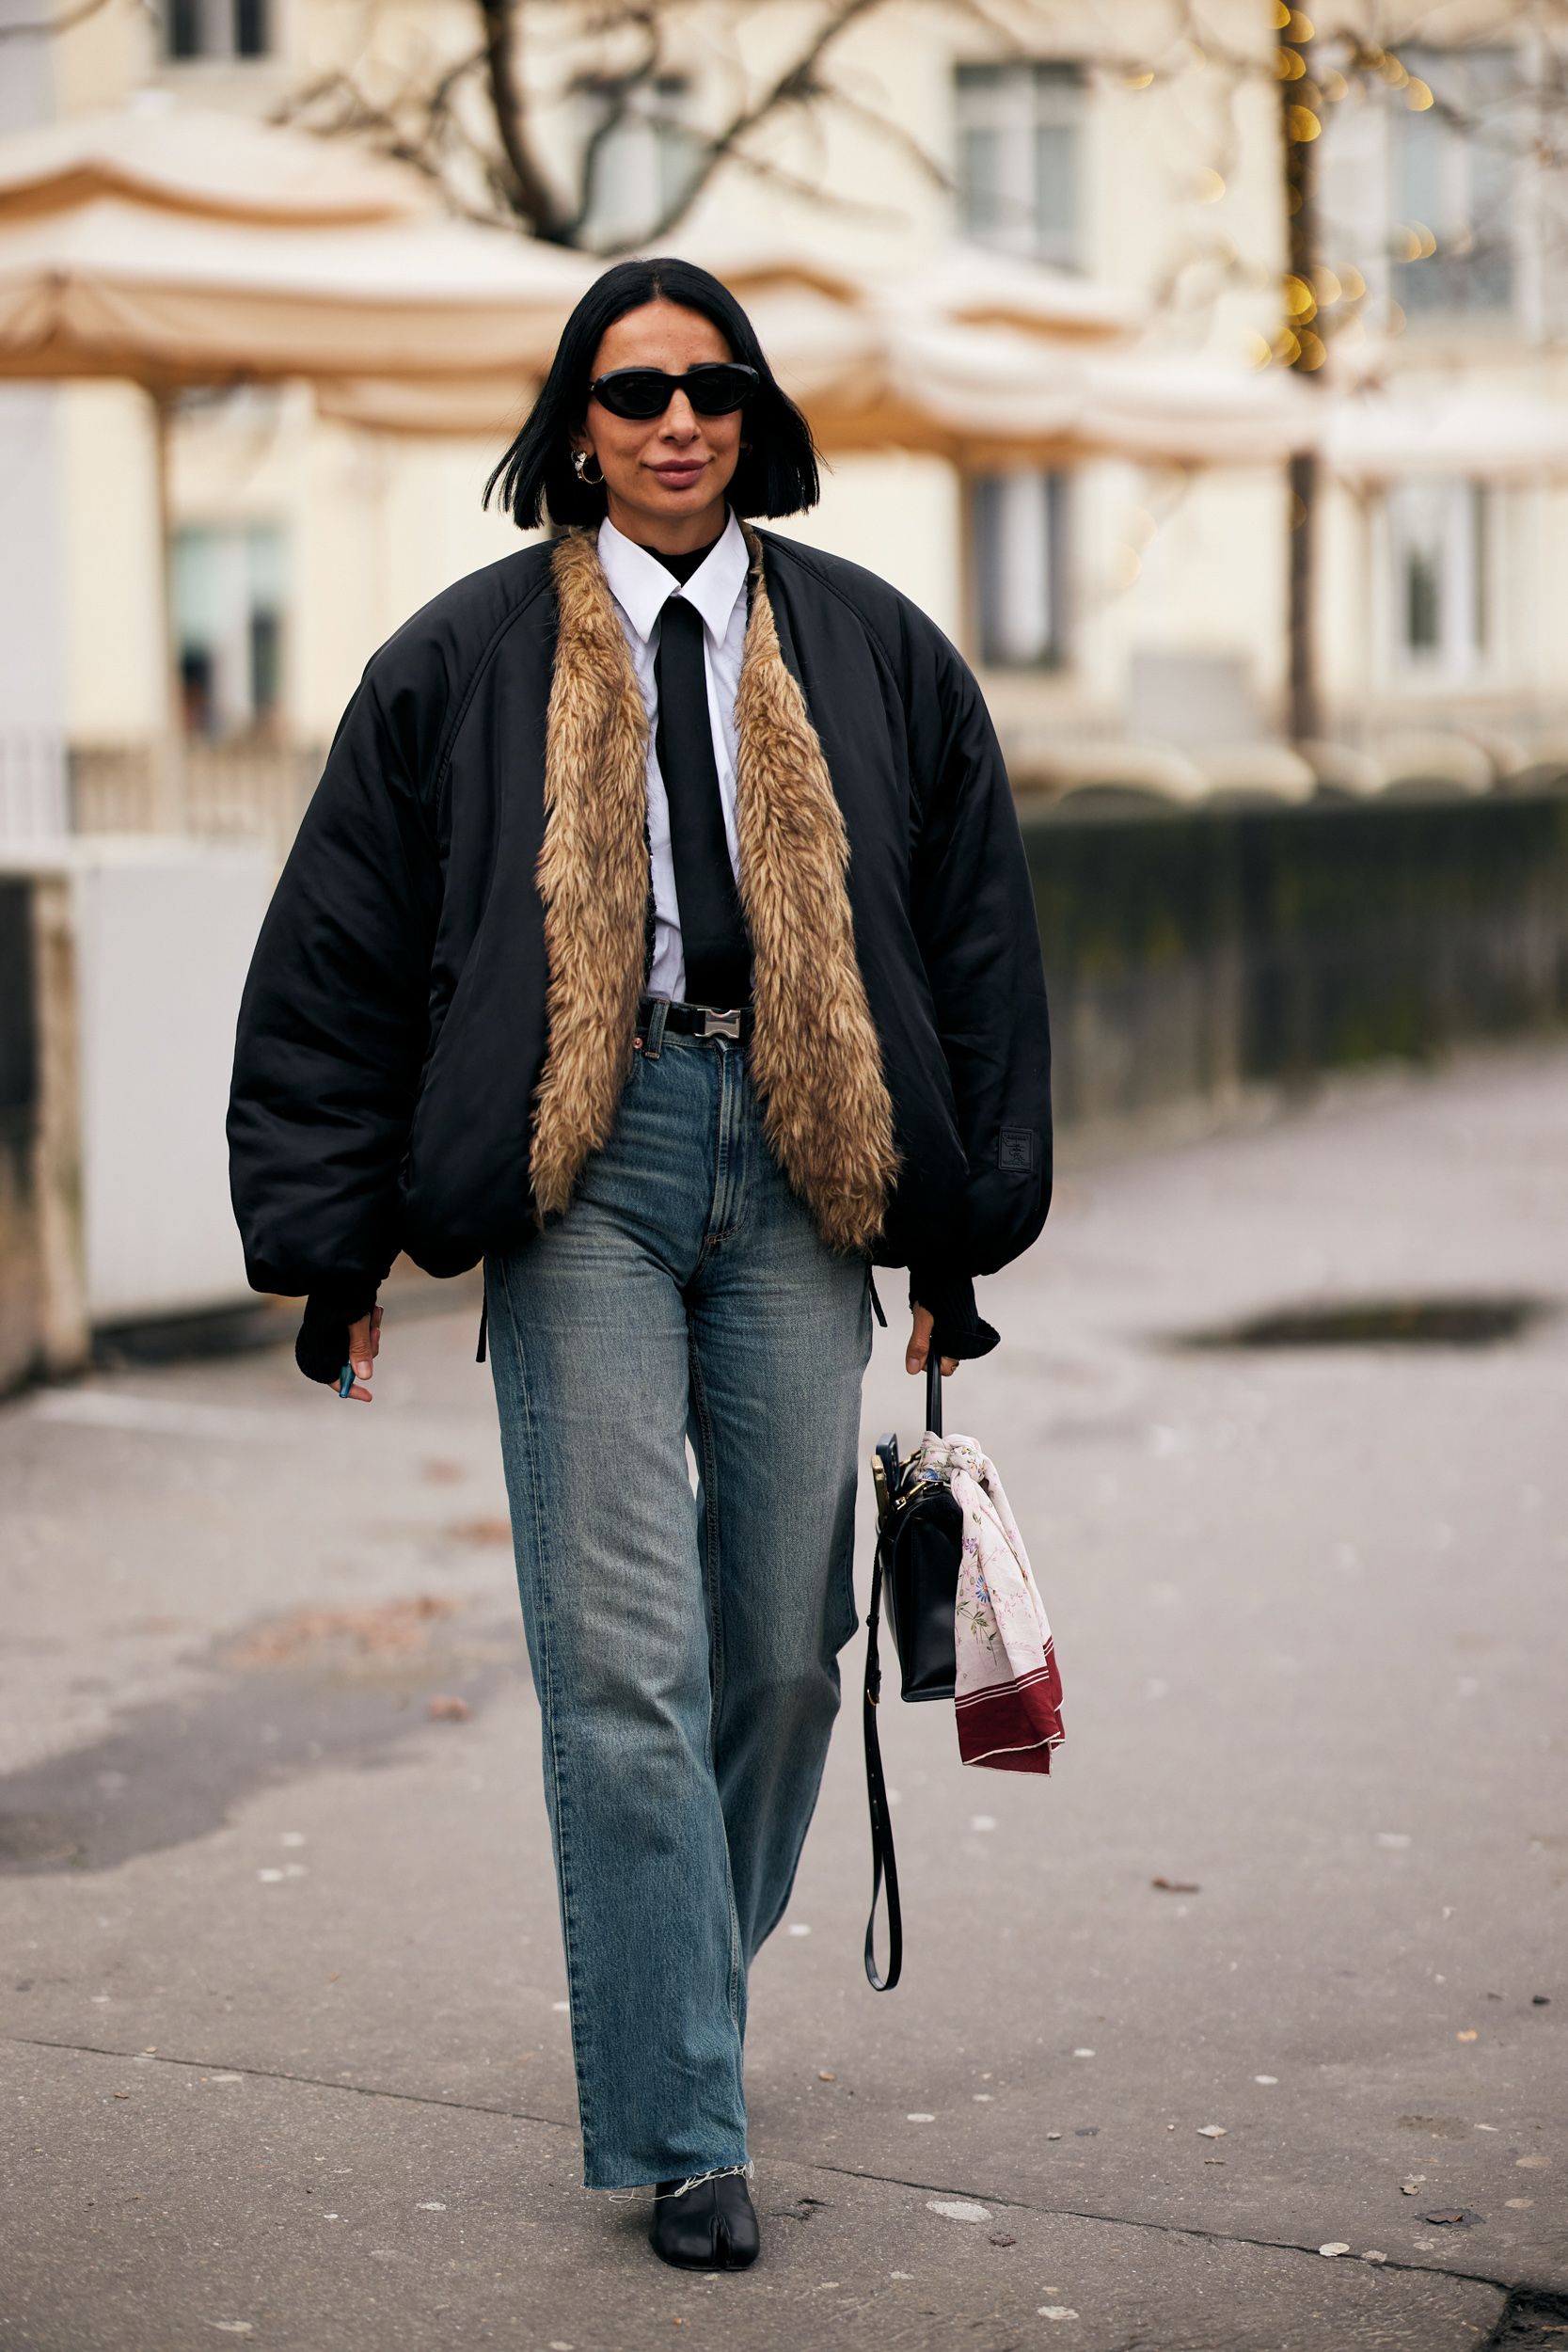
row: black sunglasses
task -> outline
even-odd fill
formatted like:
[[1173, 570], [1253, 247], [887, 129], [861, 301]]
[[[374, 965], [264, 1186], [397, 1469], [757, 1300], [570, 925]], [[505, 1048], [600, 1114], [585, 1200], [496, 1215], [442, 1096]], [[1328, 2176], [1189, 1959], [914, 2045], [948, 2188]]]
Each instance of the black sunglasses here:
[[591, 382], [588, 393], [612, 414], [626, 420], [651, 421], [663, 415], [677, 389], [684, 392], [693, 412], [705, 416], [726, 415], [737, 410], [756, 392], [761, 379], [756, 370], [739, 363], [705, 363], [677, 376], [647, 367], [628, 367], [613, 371]]

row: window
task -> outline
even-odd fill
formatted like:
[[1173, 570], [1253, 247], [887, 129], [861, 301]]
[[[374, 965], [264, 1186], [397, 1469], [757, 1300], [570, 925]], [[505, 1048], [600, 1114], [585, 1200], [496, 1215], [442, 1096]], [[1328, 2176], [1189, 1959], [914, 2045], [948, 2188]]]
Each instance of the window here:
[[1505, 47], [1453, 51], [1411, 49], [1401, 51], [1402, 63], [1433, 91], [1433, 105], [1417, 113], [1399, 105], [1393, 114], [1394, 295], [1409, 317], [1506, 315], [1513, 306], [1515, 272], [1511, 223], [1514, 197], [1513, 122], [1517, 80], [1515, 54]]
[[272, 527], [182, 528], [174, 538], [175, 619], [187, 732], [203, 737], [227, 737], [265, 728], [280, 716], [284, 557], [282, 533]]
[[270, 55], [270, 0], [166, 0], [165, 22], [165, 52], [173, 60], [258, 58]]
[[1487, 548], [1490, 501], [1485, 485], [1468, 481], [1407, 481], [1390, 493], [1389, 516], [1395, 595], [1395, 644], [1402, 665], [1451, 681], [1463, 681], [1476, 671], [1487, 651], [1489, 631]]
[[1079, 141], [1084, 91], [1081, 69], [1072, 63], [1011, 63], [958, 66], [957, 72], [958, 205], [962, 233], [976, 242], [1067, 268], [1080, 266]]
[[1065, 660], [1065, 528], [1066, 479], [1063, 475], [1020, 471], [974, 480], [971, 492], [971, 541], [980, 662], [983, 667], [1012, 669], [1055, 668]]
[[[590, 245], [605, 249], [637, 244], [679, 208], [691, 189], [702, 160], [703, 143], [680, 118], [689, 94], [685, 80], [668, 75], [631, 91], [625, 100], [626, 111], [600, 137], [587, 159], [588, 188], [585, 228]], [[585, 135], [591, 141], [609, 119], [615, 94], [590, 86], [579, 92], [589, 114]]]

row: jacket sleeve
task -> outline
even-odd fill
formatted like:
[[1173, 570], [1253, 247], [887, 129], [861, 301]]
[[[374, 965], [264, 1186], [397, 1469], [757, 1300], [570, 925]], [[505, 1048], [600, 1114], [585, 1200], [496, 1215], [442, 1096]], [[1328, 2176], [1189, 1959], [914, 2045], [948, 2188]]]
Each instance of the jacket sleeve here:
[[968, 1167], [964, 1232], [955, 1239], [952, 1272], [991, 1273], [1025, 1251], [1041, 1231], [1050, 1202], [1052, 1164], [1049, 1025], [1034, 893], [1004, 758], [979, 688], [957, 652], [923, 616], [911, 614], [907, 641], [911, 760], [916, 799], [911, 874], [911, 922], [927, 970]]
[[373, 663], [345, 715], [261, 931], [241, 1006], [229, 1123], [231, 1195], [253, 1288], [293, 1295], [368, 1279], [372, 1292], [399, 1248], [399, 1179], [427, 1040], [430, 965], [441, 896], [438, 848], [420, 785], [435, 712], [405, 679], [401, 692], [380, 682]]

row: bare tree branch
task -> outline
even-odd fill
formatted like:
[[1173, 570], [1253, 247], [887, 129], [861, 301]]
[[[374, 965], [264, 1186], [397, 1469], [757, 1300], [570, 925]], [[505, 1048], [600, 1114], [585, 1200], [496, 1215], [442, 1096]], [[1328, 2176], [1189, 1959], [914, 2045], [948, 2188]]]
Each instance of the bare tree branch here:
[[836, 84], [823, 89], [823, 104], [847, 113], [904, 154], [931, 184], [945, 193], [951, 193], [954, 184], [951, 173], [905, 125], [845, 90], [842, 86]]
[[[305, 87], [277, 109], [272, 119], [280, 123], [302, 123], [318, 135], [361, 137], [384, 155], [406, 165], [444, 188], [444, 178], [438, 159], [431, 153], [427, 140], [407, 135], [401, 128], [395, 108], [369, 103], [348, 74], [335, 71]], [[465, 70], [470, 70], [476, 60], [468, 59]]]
[[828, 18], [793, 61], [755, 100], [736, 110], [720, 132], [702, 143], [696, 166], [681, 189], [678, 202], [673, 202], [646, 233], [662, 237], [685, 216], [722, 164], [731, 161], [752, 165], [743, 143], [772, 118], [789, 109], [807, 109], [838, 93], [819, 77], [818, 68], [828, 52], [850, 25], [884, 4], [882, 0], [838, 0]]
[[[730, 167], [783, 193], [808, 200], [823, 215], [885, 230], [898, 225], [903, 216], [899, 207], [875, 203], [836, 192], [769, 160], [742, 152], [730, 158]], [[688, 207], [683, 202], [678, 208], [673, 204], [665, 215], [635, 236], [608, 244], [598, 248], [608, 259], [641, 250], [667, 235]]]
[[526, 135], [524, 93], [516, 67], [515, 30], [518, 11], [510, 0], [478, 0], [484, 37], [487, 74], [496, 129], [513, 183], [512, 206], [540, 238], [549, 242], [570, 243], [573, 221], [557, 200], [531, 152]]
[[597, 81], [593, 93], [603, 101], [603, 113], [586, 141], [580, 167], [578, 205], [569, 226], [573, 241], [582, 237], [588, 226], [595, 199], [599, 159], [612, 136], [628, 120], [633, 93], [656, 83], [662, 57], [658, 24], [650, 12], [639, 9], [631, 20], [643, 36], [643, 54], [631, 67], [617, 75]]
[[[529, 97], [517, 56], [521, 21], [529, 0], [478, 0], [483, 46], [456, 59], [429, 86], [413, 75], [390, 97], [368, 98], [352, 72], [325, 76], [289, 102], [279, 119], [307, 119], [318, 132], [358, 137], [440, 184], [457, 212], [517, 223], [546, 241], [578, 246], [594, 243], [594, 193], [599, 166], [609, 143], [634, 119], [679, 131], [688, 144], [689, 167], [656, 219], [641, 224], [636, 237], [604, 240], [601, 250], [618, 250], [669, 234], [727, 164], [851, 217], [888, 219], [890, 208], [831, 196], [820, 186], [758, 154], [755, 138], [770, 124], [790, 115], [809, 121], [824, 111], [838, 109], [884, 139], [936, 186], [950, 185], [942, 166], [897, 119], [844, 87], [825, 71], [832, 50], [850, 29], [886, 5], [886, 0], [832, 0], [784, 68], [758, 90], [746, 89], [718, 128], [705, 135], [638, 101], [657, 89], [671, 66], [665, 47], [672, 0], [611, 0], [582, 17], [575, 51], [598, 52], [605, 64], [590, 73], [579, 68], [558, 96], [574, 89], [597, 99], [596, 117], [579, 150], [570, 199], [555, 191], [528, 128]], [[956, 8], [1023, 51], [1024, 46], [985, 0], [956, 0]], [[482, 121], [462, 103], [475, 74], [483, 74], [486, 102]]]
[[[475, 0], [483, 39], [479, 47], [405, 72], [388, 92], [386, 57], [311, 85], [286, 110], [319, 130], [357, 137], [420, 171], [464, 216], [517, 226], [551, 242], [615, 253], [668, 236], [727, 167], [847, 218], [892, 220], [894, 208], [832, 191], [809, 162], [786, 164], [767, 133], [776, 125], [809, 131], [836, 113], [885, 144], [933, 186], [950, 189], [950, 174], [902, 121], [832, 71], [833, 48], [887, 0], [820, 0], [783, 65], [759, 88], [749, 75], [735, 38], [768, 13], [774, 0], [734, 0], [720, 21], [698, 24], [694, 0], [590, 0], [564, 31], [554, 9], [526, 14], [538, 0]], [[1280, 56], [1273, 40], [1244, 49], [1209, 14], [1213, 0], [1171, 0], [1164, 24], [1141, 52], [1128, 45], [1116, 11], [1079, 60], [1091, 77], [1159, 95], [1184, 86], [1201, 110], [1187, 125], [1199, 149], [1193, 178], [1229, 179], [1245, 140], [1236, 103], [1243, 91], [1278, 83]], [[1568, 0], [1500, 0], [1487, 37], [1528, 40], [1529, 120], [1522, 124], [1516, 105], [1459, 104], [1439, 89], [1432, 112], [1457, 135], [1516, 151], [1548, 173], [1568, 162]], [[1324, 123], [1356, 85], [1397, 105], [1405, 78], [1398, 49], [1433, 39], [1443, 26], [1424, 0], [1326, 0], [1312, 49], [1323, 90], [1308, 80], [1291, 86]], [[620, 231], [604, 221], [599, 199], [608, 152], [633, 123], [681, 142], [681, 167], [657, 215]], [[1060, 49], [1053, 0], [945, 0], [946, 14], [975, 28], [987, 55], [1025, 59]], [[1272, 263], [1240, 260], [1225, 238], [1180, 236], [1152, 292], [1157, 307], [1204, 310], [1213, 297], [1200, 289], [1272, 273]], [[566, 187], [552, 148], [543, 150], [533, 122], [575, 98], [585, 105]], [[705, 128], [692, 124], [663, 87], [691, 66], [695, 30], [703, 35]], [[546, 66], [522, 48], [536, 21], [553, 44]], [[715, 125], [712, 109], [721, 90], [730, 101]]]

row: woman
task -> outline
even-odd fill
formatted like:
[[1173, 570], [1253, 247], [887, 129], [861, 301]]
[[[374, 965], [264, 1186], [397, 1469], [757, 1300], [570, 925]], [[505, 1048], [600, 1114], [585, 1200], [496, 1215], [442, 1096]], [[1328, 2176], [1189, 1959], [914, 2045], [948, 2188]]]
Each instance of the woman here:
[[748, 1968], [786, 1905], [839, 1699], [836, 1654], [850, 1634], [860, 1382], [869, 1352], [873, 1262], [911, 1267], [912, 1373], [935, 1343], [951, 1368], [996, 1343], [975, 1312], [972, 1277], [1008, 1263], [1040, 1230], [1049, 1195], [1049, 1044], [1033, 901], [1004, 766], [977, 688], [954, 650], [919, 611], [869, 573], [742, 522], [807, 509], [818, 495], [813, 444], [735, 300], [704, 271], [661, 260], [612, 267], [578, 306], [534, 411], [493, 479], [517, 524], [570, 526], [442, 594], [374, 657], [344, 720], [263, 929], [242, 1012], [230, 1122], [234, 1199], [256, 1288], [309, 1296], [296, 1355], [305, 1373], [367, 1402], [379, 1337], [375, 1290], [400, 1248], [437, 1276], [484, 1261], [489, 1339], [556, 1856], [588, 2186], [656, 2185], [651, 2243], [672, 2264], [744, 2266], [757, 2254], [741, 2075]]

